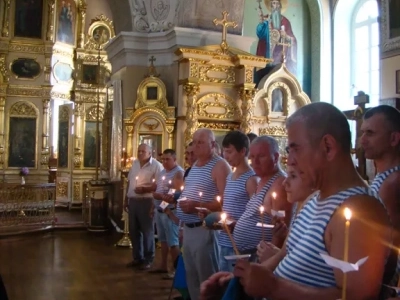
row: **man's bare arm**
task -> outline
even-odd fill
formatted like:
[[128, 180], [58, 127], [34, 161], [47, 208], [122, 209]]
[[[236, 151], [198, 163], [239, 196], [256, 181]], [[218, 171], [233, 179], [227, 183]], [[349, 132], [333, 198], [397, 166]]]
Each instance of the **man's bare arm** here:
[[246, 183], [246, 190], [249, 197], [249, 199], [256, 193], [258, 185], [259, 179], [257, 176], [253, 176], [249, 178]]
[[396, 247], [400, 247], [400, 208], [399, 204], [400, 194], [400, 173], [396, 172], [389, 176], [389, 178], [385, 180], [380, 189], [379, 194], [385, 205], [394, 229], [394, 241]]
[[[386, 213], [382, 205], [370, 197], [362, 196], [357, 196], [346, 201], [345, 206], [351, 209], [353, 213], [353, 217], [351, 220], [349, 234], [349, 250], [348, 257], [350, 262], [354, 263], [360, 259], [368, 256], [367, 262], [361, 266], [359, 272], [351, 272], [347, 274], [347, 298], [353, 300], [370, 300], [377, 299], [381, 286], [381, 282], [384, 270], [384, 266], [388, 253], [388, 249], [386, 245], [389, 243], [391, 231], [387, 219]], [[334, 269], [336, 283], [338, 288], [311, 288], [280, 278], [276, 278], [275, 285], [275, 289], [271, 291], [271, 299], [276, 300], [280, 299], [295, 300], [321, 300], [319, 299], [335, 300], [341, 298], [341, 291], [343, 274], [340, 270]], [[343, 214], [343, 208], [340, 208], [334, 215], [329, 223], [325, 234], [326, 246], [330, 256], [343, 260], [345, 221]]]

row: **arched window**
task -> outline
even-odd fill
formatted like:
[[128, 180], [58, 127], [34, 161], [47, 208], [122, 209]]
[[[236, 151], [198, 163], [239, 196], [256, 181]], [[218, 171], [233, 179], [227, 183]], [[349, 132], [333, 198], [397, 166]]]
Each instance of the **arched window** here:
[[361, 0], [356, 6], [353, 14], [351, 30], [351, 39], [352, 43], [351, 48], [352, 65], [351, 72], [351, 77], [353, 89], [353, 95], [359, 91], [363, 91], [370, 96], [370, 102], [369, 106], [374, 106], [379, 105], [380, 85], [380, 68], [379, 45], [379, 32], [378, 13], [379, 15], [378, 5], [376, 0]]
[[363, 91], [370, 96], [370, 103], [366, 106], [375, 106], [379, 104], [380, 86], [380, 68], [379, 45], [379, 29], [378, 16], [379, 12], [377, 0], [339, 0], [336, 7], [333, 20], [334, 24], [334, 47], [333, 104], [342, 110], [355, 109], [354, 97], [359, 91]]

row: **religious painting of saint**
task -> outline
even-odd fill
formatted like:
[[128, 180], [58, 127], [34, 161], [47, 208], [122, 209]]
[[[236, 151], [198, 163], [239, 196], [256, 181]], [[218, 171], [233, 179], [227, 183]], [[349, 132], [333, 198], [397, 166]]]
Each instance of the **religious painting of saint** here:
[[61, 121], [60, 123], [59, 121], [58, 150], [58, 167], [63, 168], [68, 168], [68, 152], [69, 132], [69, 122], [67, 121]]
[[[84, 167], [91, 168], [97, 167], [96, 166], [96, 122], [94, 121], [86, 121], [85, 124], [85, 131], [84, 152], [84, 157], [83, 161], [84, 163]], [[100, 148], [101, 142], [101, 133], [102, 125], [100, 122], [99, 127], [100, 132], [99, 134], [100, 138], [99, 145]]]
[[9, 150], [8, 167], [35, 167], [36, 139], [36, 118], [29, 118], [11, 117], [9, 123], [9, 138], [10, 136], [9, 145]]
[[395, 38], [400, 37], [400, 1], [398, 0], [389, 0], [389, 38], [391, 39]]
[[98, 66], [96, 65], [83, 65], [82, 68], [82, 83], [89, 84], [97, 84]]
[[16, 77], [20, 79], [33, 79], [37, 77], [40, 73], [41, 69], [40, 64], [33, 59], [29, 58], [19, 58], [15, 60], [14, 60], [11, 65], [11, 70], [13, 74], [15, 74]]
[[103, 45], [107, 43], [110, 39], [110, 29], [103, 25], [99, 25], [101, 26], [96, 27], [93, 32], [93, 38], [96, 43], [100, 45]]
[[17, 37], [31, 38], [35, 38], [42, 39], [42, 27], [43, 5], [43, 0], [16, 0], [15, 11], [15, 26], [14, 35]]
[[54, 65], [53, 70], [53, 72], [57, 82], [68, 83], [72, 80], [72, 75], [73, 71], [72, 67], [68, 64], [63, 62], [58, 62]]
[[74, 0], [58, 0], [58, 23], [57, 36], [56, 41], [64, 43], [74, 45], [75, 41], [75, 26], [76, 8]]
[[267, 9], [270, 14], [264, 14], [261, 4], [262, 0], [256, 0], [259, 4], [258, 9], [259, 19], [259, 23], [256, 29], [256, 33], [259, 38], [256, 55], [273, 59], [275, 65], [281, 62], [282, 54], [283, 52], [286, 57], [286, 66], [292, 74], [296, 75], [297, 71], [297, 41], [292, 30], [291, 22], [282, 14], [286, 9], [288, 4], [287, 0], [264, 0], [264, 3]]

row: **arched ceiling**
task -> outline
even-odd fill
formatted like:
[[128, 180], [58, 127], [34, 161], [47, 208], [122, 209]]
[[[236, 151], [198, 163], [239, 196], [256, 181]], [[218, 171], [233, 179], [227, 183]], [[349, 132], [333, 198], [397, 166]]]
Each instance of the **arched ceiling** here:
[[105, 0], [109, 5], [112, 13], [112, 17], [116, 34], [117, 34], [122, 31], [128, 31], [128, 32], [133, 30], [132, 23], [132, 14], [131, 10], [130, 1], [128, 0]]

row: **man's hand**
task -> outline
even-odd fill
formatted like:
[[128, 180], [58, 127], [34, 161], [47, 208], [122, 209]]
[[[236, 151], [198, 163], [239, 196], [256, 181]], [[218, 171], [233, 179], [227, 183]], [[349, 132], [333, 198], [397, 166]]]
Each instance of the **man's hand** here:
[[275, 225], [273, 229], [272, 230], [273, 237], [272, 240], [272, 244], [278, 247], [281, 247], [283, 244], [288, 234], [288, 228], [283, 219], [281, 218], [276, 219], [274, 218], [273, 224]]
[[267, 260], [273, 256], [280, 251], [280, 248], [277, 247], [271, 243], [265, 242], [266, 241], [261, 241], [259, 245], [257, 247], [257, 255], [260, 262], [261, 263]]
[[165, 194], [162, 196], [162, 200], [171, 204], [173, 204], [177, 201], [174, 200], [174, 196], [169, 194]]
[[201, 284], [200, 291], [200, 300], [219, 300], [222, 298], [229, 280], [233, 278], [233, 274], [228, 272], [219, 272], [213, 275]]
[[144, 194], [145, 193], [144, 188], [144, 187], [139, 186], [141, 187], [136, 187], [134, 191], [136, 194]]
[[190, 200], [184, 200], [186, 201], [182, 201], [178, 202], [178, 204], [184, 213], [189, 214], [193, 214], [197, 213], [197, 210], [194, 208], [201, 205], [196, 201]]
[[239, 260], [236, 264], [234, 271], [234, 275], [239, 278], [242, 285], [247, 295], [254, 297], [268, 297], [270, 293], [270, 289], [273, 289], [276, 285], [276, 279], [272, 272], [268, 268], [264, 266], [259, 264], [253, 263], [243, 260]]
[[207, 209], [203, 209], [203, 210], [198, 211], [198, 217], [203, 221], [211, 212], [211, 211]]

